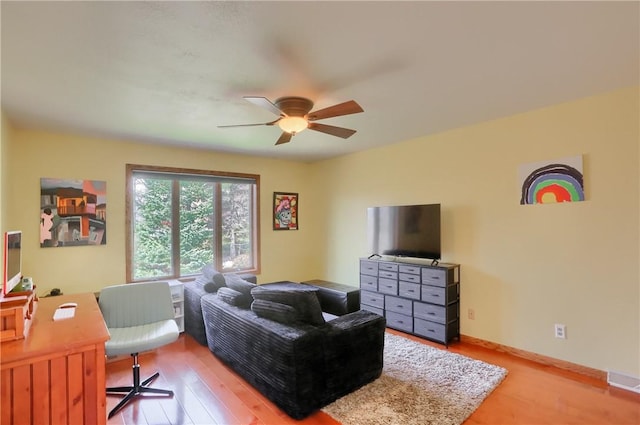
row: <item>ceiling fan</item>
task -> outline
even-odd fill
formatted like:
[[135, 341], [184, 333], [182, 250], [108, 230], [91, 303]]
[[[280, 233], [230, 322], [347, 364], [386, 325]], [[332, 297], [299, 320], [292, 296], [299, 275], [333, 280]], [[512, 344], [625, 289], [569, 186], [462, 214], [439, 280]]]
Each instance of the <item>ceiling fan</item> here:
[[253, 126], [265, 125], [270, 126], [277, 124], [283, 131], [275, 145], [288, 143], [294, 135], [308, 128], [345, 139], [353, 135], [357, 131], [345, 128], [318, 123], [314, 121], [323, 119], [363, 112], [362, 107], [356, 102], [352, 100], [312, 112], [310, 112], [314, 105], [312, 101], [306, 98], [292, 96], [282, 97], [273, 102], [264, 97], [247, 96], [243, 98], [256, 105], [264, 108], [279, 116], [276, 120], [270, 122], [254, 124], [222, 125], [218, 128]]

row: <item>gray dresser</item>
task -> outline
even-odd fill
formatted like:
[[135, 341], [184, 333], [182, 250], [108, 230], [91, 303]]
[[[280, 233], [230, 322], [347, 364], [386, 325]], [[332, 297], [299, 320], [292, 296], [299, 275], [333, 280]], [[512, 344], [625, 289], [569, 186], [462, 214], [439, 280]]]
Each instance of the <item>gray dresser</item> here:
[[388, 327], [429, 339], [446, 345], [454, 338], [459, 338], [459, 286], [460, 268], [458, 264], [448, 264], [442, 263], [432, 266], [390, 261], [367, 259], [360, 259], [361, 308], [374, 312], [385, 317]]

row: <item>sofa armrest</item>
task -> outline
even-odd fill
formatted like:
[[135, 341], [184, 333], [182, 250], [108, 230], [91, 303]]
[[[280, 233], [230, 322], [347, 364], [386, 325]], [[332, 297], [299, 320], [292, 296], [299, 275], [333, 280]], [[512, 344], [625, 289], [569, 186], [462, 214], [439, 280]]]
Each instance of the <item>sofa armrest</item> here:
[[331, 402], [378, 378], [381, 374], [383, 365], [384, 337], [386, 326], [386, 319], [381, 316], [366, 310], [361, 310], [338, 317], [324, 325], [325, 335], [323, 342], [325, 357], [325, 369], [328, 391], [326, 403]]

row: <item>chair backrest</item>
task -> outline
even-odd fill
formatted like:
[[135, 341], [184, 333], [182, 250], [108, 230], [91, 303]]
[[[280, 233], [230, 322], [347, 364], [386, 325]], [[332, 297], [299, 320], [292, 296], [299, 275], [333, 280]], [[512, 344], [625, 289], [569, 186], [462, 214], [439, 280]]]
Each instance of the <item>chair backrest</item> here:
[[108, 328], [120, 328], [147, 324], [174, 318], [174, 313], [171, 292], [168, 282], [148, 282], [144, 283], [135, 283], [118, 285], [106, 287], [101, 290], [99, 298], [99, 305]]

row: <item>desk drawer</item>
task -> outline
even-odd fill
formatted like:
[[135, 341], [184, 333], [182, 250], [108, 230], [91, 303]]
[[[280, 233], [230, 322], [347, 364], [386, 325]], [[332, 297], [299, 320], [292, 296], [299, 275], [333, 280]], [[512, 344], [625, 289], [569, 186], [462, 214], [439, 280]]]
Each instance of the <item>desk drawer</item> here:
[[373, 292], [362, 290], [361, 293], [361, 304], [364, 304], [382, 309], [384, 308], [384, 295]]
[[402, 314], [390, 311], [386, 311], [387, 328], [388, 327], [392, 328], [406, 332], [411, 333], [413, 332], [413, 321], [412, 317]]
[[399, 313], [410, 316], [412, 315], [412, 301], [407, 299], [396, 297], [386, 295], [385, 298], [385, 310], [394, 312]]
[[377, 291], [378, 289], [377, 278], [374, 276], [360, 274], [360, 285], [361, 289], [366, 290]]

